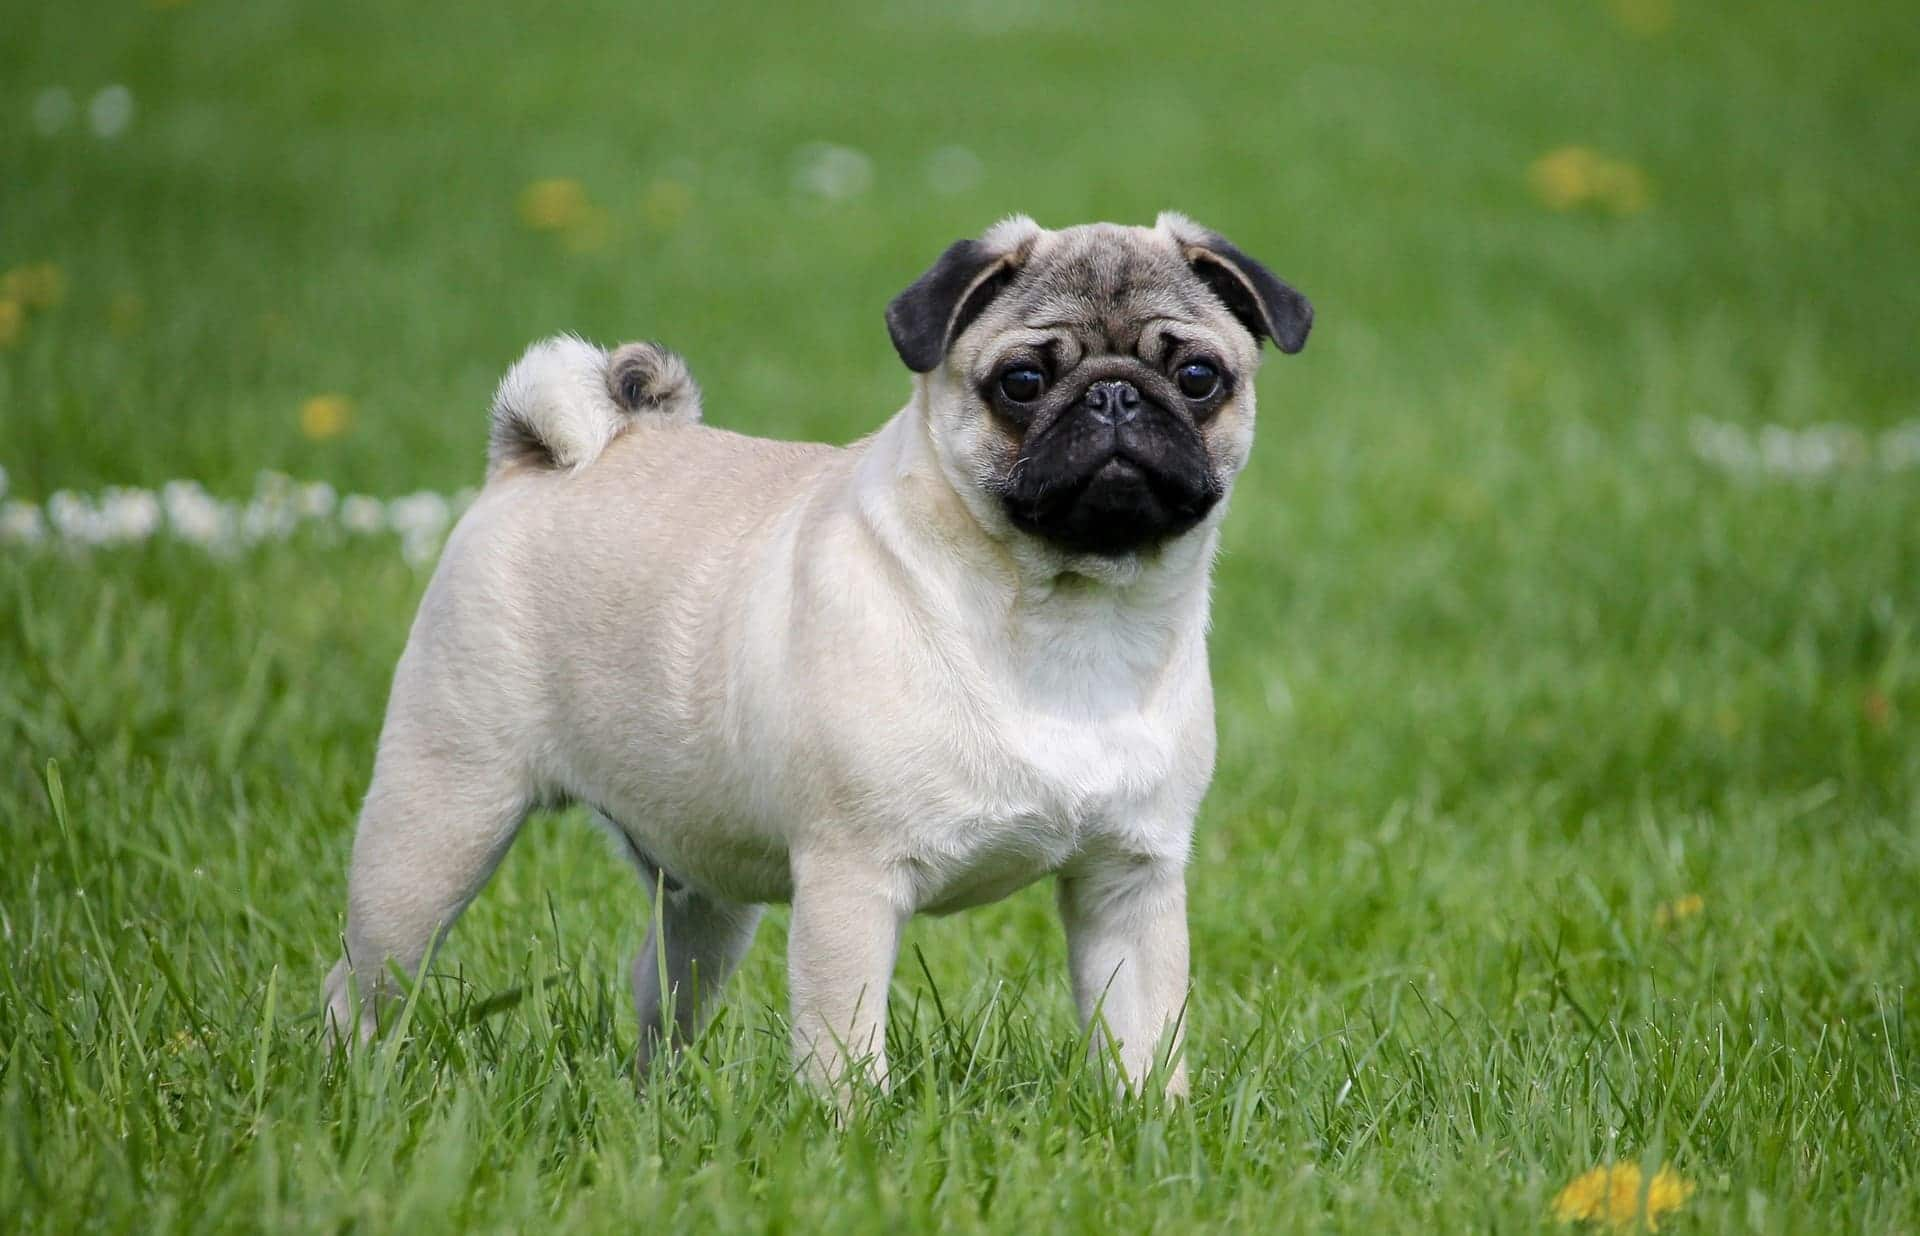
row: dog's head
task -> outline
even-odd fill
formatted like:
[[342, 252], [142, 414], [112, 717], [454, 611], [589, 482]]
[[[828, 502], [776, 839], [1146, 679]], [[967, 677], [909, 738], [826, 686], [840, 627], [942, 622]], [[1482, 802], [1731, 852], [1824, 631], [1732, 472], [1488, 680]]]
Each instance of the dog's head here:
[[1308, 300], [1229, 242], [1180, 215], [1167, 213], [1151, 229], [1095, 224], [1048, 232], [1024, 217], [1009, 218], [977, 240], [960, 240], [887, 308], [892, 343], [909, 368], [926, 376], [927, 409], [936, 452], [967, 503], [988, 527], [1036, 538], [1067, 554], [1118, 558], [1152, 549], [1207, 523], [1247, 459], [1253, 434], [1255, 376], [1264, 339], [1290, 354], [1304, 347], [1313, 316]]

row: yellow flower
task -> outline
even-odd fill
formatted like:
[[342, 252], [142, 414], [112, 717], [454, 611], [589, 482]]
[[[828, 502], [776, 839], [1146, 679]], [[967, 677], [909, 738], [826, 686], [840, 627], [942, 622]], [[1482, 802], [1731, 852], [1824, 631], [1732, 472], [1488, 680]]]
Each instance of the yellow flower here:
[[1609, 8], [1615, 20], [1629, 32], [1641, 37], [1651, 37], [1663, 33], [1671, 27], [1674, 16], [1671, 0], [1609, 0]]
[[0, 299], [0, 349], [9, 348], [15, 345], [24, 333], [25, 323], [25, 310], [19, 302], [9, 297]]
[[1704, 899], [1700, 894], [1692, 893], [1663, 903], [1656, 908], [1654, 918], [1656, 926], [1665, 928], [1698, 915], [1704, 910]]
[[1553, 210], [1567, 210], [1581, 204], [1591, 196], [1594, 167], [1603, 160], [1597, 153], [1585, 147], [1568, 146], [1555, 149], [1537, 159], [1528, 170], [1528, 182], [1536, 197]]
[[1564, 1224], [1579, 1221], [1603, 1222], [1615, 1227], [1631, 1226], [1641, 1216], [1641, 1194], [1645, 1191], [1645, 1221], [1648, 1231], [1658, 1231], [1660, 1215], [1684, 1205], [1696, 1187], [1665, 1165], [1646, 1183], [1639, 1167], [1631, 1162], [1593, 1168], [1568, 1184], [1553, 1200], [1554, 1216]]
[[561, 178], [537, 180], [523, 190], [519, 199], [519, 214], [526, 227], [538, 231], [564, 231], [578, 226], [588, 219], [591, 208], [585, 189], [577, 180]]
[[19, 267], [7, 272], [0, 284], [0, 293], [28, 309], [39, 310], [56, 306], [64, 297], [67, 280], [62, 269], [53, 262], [42, 262]]
[[337, 437], [346, 432], [352, 416], [352, 403], [344, 397], [336, 394], [322, 394], [309, 398], [301, 405], [299, 416], [301, 432], [311, 440], [322, 441]]
[[1652, 194], [1649, 177], [1635, 165], [1599, 154], [1588, 147], [1566, 146], [1551, 151], [1534, 161], [1527, 173], [1528, 184], [1537, 199], [1551, 209], [1563, 211], [1592, 203], [1618, 215], [1638, 214], [1650, 205]]

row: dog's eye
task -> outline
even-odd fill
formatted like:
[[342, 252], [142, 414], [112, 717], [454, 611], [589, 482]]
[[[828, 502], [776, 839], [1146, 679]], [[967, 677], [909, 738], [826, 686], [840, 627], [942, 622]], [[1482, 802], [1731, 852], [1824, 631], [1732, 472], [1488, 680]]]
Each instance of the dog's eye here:
[[999, 381], [1000, 392], [1009, 400], [1016, 403], [1028, 403], [1038, 398], [1045, 388], [1045, 376], [1037, 369], [1027, 366], [1014, 366], [1002, 372]]
[[1181, 367], [1176, 374], [1176, 381], [1182, 393], [1192, 399], [1203, 399], [1213, 394], [1220, 386], [1220, 377], [1216, 368], [1208, 362], [1191, 362]]

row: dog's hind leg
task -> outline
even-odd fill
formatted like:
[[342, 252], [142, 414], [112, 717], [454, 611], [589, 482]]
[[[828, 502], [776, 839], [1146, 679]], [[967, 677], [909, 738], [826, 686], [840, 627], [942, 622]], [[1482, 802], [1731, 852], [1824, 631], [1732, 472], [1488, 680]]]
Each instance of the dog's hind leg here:
[[393, 993], [389, 966], [413, 977], [434, 945], [484, 885], [510, 845], [531, 804], [526, 780], [508, 762], [468, 749], [427, 727], [391, 718], [381, 743], [373, 779], [361, 813], [351, 859], [345, 953], [326, 981], [325, 993], [328, 1036], [345, 1037], [350, 1027], [362, 1042], [374, 1035], [380, 1003]]
[[651, 927], [631, 970], [640, 1036], [636, 1065], [643, 1076], [656, 1057], [669, 1054], [696, 1036], [720, 997], [723, 985], [749, 949], [764, 909], [759, 905], [721, 900], [700, 893], [675, 881], [634, 846], [619, 826], [596, 812], [597, 819], [624, 844], [652, 898]]

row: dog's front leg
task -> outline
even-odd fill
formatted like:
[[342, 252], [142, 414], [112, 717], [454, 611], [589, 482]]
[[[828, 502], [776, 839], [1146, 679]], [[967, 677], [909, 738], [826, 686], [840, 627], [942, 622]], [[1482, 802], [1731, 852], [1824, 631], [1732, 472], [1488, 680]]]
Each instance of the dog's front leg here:
[[1058, 902], [1067, 937], [1073, 986], [1083, 1025], [1089, 1025], [1090, 1050], [1102, 1062], [1117, 1054], [1128, 1085], [1138, 1090], [1163, 1050], [1173, 1063], [1163, 1078], [1168, 1095], [1185, 1096], [1188, 1083], [1181, 1047], [1189, 961], [1184, 872], [1179, 863], [1143, 860], [1127, 856], [1088, 862], [1058, 878]]
[[792, 1027], [795, 1052], [802, 1071], [812, 1082], [837, 1090], [844, 1104], [853, 1071], [860, 1070], [883, 1088], [887, 1082], [885, 1043], [887, 992], [906, 915], [890, 874], [871, 863], [835, 854], [795, 854], [793, 861], [794, 888], [788, 950]]

